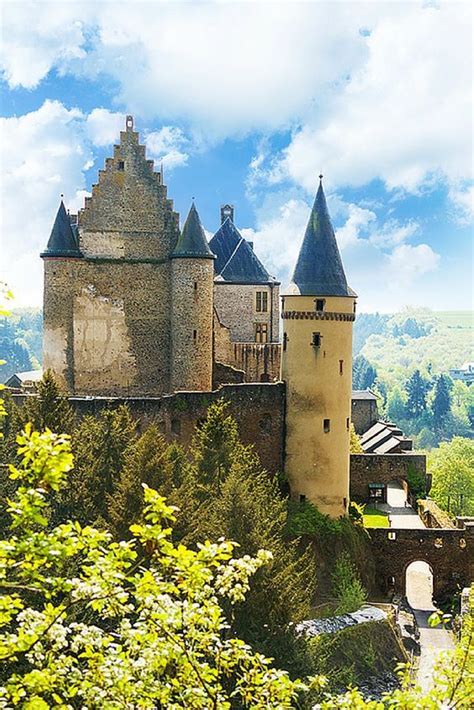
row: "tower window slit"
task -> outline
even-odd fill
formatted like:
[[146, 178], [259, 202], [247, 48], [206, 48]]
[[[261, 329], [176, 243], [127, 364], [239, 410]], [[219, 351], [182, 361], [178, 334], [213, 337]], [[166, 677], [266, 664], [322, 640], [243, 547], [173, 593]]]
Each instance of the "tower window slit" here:
[[346, 419], [346, 429], [349, 430], [350, 428], [350, 419], [348, 416]]
[[342, 375], [343, 375], [343, 366], [344, 362], [343, 360], [339, 360], [339, 374]]
[[330, 431], [330, 419], [324, 419], [323, 422], [323, 427], [324, 433], [329, 433]]
[[197, 330], [193, 330], [193, 340], [195, 344], [197, 341]]

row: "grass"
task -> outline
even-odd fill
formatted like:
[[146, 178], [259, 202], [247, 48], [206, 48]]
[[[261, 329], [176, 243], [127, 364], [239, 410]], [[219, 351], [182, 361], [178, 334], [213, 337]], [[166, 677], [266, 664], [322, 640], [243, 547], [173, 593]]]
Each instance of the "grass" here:
[[369, 528], [386, 528], [390, 527], [388, 518], [388, 514], [369, 506], [364, 507], [363, 521], [364, 527]]

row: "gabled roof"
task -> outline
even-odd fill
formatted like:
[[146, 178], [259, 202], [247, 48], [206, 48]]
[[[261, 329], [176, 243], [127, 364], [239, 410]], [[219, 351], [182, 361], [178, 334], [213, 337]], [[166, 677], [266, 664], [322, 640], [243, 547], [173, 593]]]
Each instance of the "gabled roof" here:
[[322, 176], [320, 176], [321, 181], [316, 196], [290, 286], [286, 293], [290, 295], [339, 296], [352, 296], [356, 295], [348, 285], [346, 279], [334, 232], [331, 222], [322, 185]]
[[171, 255], [171, 258], [203, 258], [214, 259], [215, 257], [210, 249], [195, 206], [193, 202], [179, 238], [175, 249]]
[[215, 255], [216, 253], [215, 273], [220, 281], [239, 283], [267, 283], [276, 281], [269, 274], [254, 252], [252, 246], [242, 237], [230, 218], [228, 216], [208, 244]]
[[369, 400], [376, 401], [380, 398], [369, 389], [364, 390], [353, 390], [351, 400]]
[[82, 257], [79, 247], [76, 234], [71, 225], [69, 216], [66, 211], [63, 201], [60, 204], [51, 233], [46, 250], [41, 253], [41, 257], [59, 256]]

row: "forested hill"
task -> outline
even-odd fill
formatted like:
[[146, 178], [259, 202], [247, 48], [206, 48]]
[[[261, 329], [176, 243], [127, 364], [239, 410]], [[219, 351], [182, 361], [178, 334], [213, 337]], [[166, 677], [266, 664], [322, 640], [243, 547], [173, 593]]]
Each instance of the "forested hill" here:
[[385, 379], [391, 380], [392, 384], [405, 378], [408, 372], [419, 369], [430, 374], [445, 373], [451, 368], [462, 366], [465, 362], [474, 361], [474, 313], [470, 311], [446, 312], [434, 312], [428, 309], [408, 308], [396, 314], [359, 314], [355, 322], [354, 335], [354, 357], [361, 354], [375, 367], [379, 375], [383, 373]]
[[38, 308], [24, 308], [14, 310], [9, 317], [0, 317], [0, 360], [5, 361], [0, 370], [0, 382], [6, 381], [13, 373], [32, 370], [41, 366], [42, 348], [42, 311]]

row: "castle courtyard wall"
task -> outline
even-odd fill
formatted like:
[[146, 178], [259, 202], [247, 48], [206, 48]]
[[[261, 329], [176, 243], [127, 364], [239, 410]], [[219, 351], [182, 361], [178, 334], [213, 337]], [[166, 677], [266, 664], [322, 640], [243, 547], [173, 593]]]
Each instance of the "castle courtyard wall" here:
[[368, 483], [380, 483], [387, 484], [393, 481], [407, 481], [410, 469], [419, 473], [426, 479], [426, 456], [422, 454], [402, 453], [404, 454], [350, 454], [350, 499], [361, 502], [367, 501], [369, 497]]
[[[255, 324], [264, 322], [268, 327], [268, 342], [279, 342], [279, 286], [266, 284], [243, 284], [215, 281], [214, 288], [214, 303], [221, 323], [230, 330], [232, 342], [255, 342]], [[268, 312], [256, 312], [256, 295], [257, 291], [266, 291], [268, 295]]]

